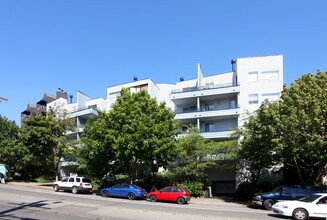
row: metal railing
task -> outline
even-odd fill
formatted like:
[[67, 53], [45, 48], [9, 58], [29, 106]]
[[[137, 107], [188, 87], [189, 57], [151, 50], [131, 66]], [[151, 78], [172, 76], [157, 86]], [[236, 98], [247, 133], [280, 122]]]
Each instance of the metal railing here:
[[223, 110], [229, 110], [236, 109], [240, 108], [239, 104], [238, 106], [232, 107], [221, 108], [217, 107], [211, 108], [199, 108], [184, 110], [175, 110], [174, 112], [177, 114], [189, 113], [198, 112], [216, 111]]
[[210, 86], [193, 87], [188, 87], [180, 89], [172, 90], [171, 94], [178, 93], [186, 92], [197, 91], [212, 89], [223, 88], [238, 86], [241, 84], [237, 83], [227, 83], [225, 84], [217, 84]]

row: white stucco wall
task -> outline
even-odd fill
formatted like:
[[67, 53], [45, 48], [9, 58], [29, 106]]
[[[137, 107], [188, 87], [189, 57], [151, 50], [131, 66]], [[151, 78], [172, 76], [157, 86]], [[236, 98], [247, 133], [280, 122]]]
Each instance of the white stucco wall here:
[[[239, 84], [240, 84], [239, 103], [241, 109], [241, 113], [243, 116], [246, 110], [252, 112], [259, 108], [261, 104], [264, 100], [262, 94], [273, 93], [280, 93], [283, 88], [283, 55], [276, 55], [274, 56], [254, 57], [244, 58], [240, 58], [236, 60], [236, 68], [238, 80]], [[271, 80], [263, 80], [263, 71], [278, 71], [279, 77], [275, 79]], [[249, 104], [249, 94], [258, 94], [258, 104]], [[249, 82], [249, 72], [258, 72], [258, 80], [255, 82]], [[243, 124], [242, 120], [239, 121], [239, 127]]]

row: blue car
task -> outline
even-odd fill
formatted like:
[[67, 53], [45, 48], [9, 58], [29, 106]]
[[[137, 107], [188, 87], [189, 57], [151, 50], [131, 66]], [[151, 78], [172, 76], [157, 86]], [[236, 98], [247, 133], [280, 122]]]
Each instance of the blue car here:
[[132, 184], [122, 183], [118, 184], [117, 184], [111, 187], [101, 189], [100, 194], [101, 195], [104, 197], [110, 197], [108, 196], [115, 197], [120, 197], [127, 198], [131, 200], [133, 200], [136, 198], [146, 198], [147, 192], [146, 190], [142, 188]]

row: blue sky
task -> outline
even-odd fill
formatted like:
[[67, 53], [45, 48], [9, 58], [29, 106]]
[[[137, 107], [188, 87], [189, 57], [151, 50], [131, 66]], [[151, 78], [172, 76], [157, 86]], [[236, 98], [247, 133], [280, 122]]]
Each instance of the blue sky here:
[[196, 78], [197, 64], [201, 63], [204, 76], [231, 71], [231, 59], [246, 57], [284, 54], [284, 81], [288, 86], [304, 73], [316, 73], [317, 68], [327, 72], [327, 20], [326, 16], [327, 1], [321, 0], [300, 1], [295, 0], [180, 0], [58, 0], [0, 0], [0, 96], [9, 100], [0, 102], [0, 115], [4, 116], [20, 125], [20, 113], [26, 108], [28, 103], [34, 104], [42, 98], [45, 91], [54, 95], [58, 87], [75, 97], [78, 90], [94, 98], [101, 97], [106, 98], [106, 87], [131, 82], [136, 75], [139, 79], [151, 78], [155, 83], [175, 83], [182, 76], [185, 80]]

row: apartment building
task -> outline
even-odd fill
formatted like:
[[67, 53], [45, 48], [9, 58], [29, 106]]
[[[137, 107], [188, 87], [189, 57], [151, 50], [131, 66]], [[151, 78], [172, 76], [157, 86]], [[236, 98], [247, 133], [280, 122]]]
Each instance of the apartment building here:
[[[78, 140], [83, 132], [83, 127], [89, 117], [98, 118], [98, 109], [105, 111], [110, 111], [112, 105], [121, 94], [122, 88], [129, 88], [130, 92], [147, 91], [152, 98], [156, 98], [158, 102], [165, 102], [167, 107], [169, 107], [176, 113], [175, 120], [181, 121], [181, 129], [186, 136], [190, 125], [197, 127], [203, 137], [216, 141], [220, 141], [229, 139], [234, 130], [242, 126], [246, 112], [252, 112], [259, 108], [262, 102], [266, 100], [271, 101], [278, 100], [283, 87], [283, 55], [275, 55], [270, 56], [239, 58], [232, 60], [232, 71], [223, 73], [207, 74], [202, 72], [200, 64], [198, 64], [198, 70], [193, 79], [187, 80], [182, 79], [174, 84], [158, 84], [149, 79], [138, 80], [135, 76], [133, 81], [128, 83], [107, 87], [107, 99], [99, 98], [93, 99], [81, 92], [77, 92], [77, 101], [69, 103], [67, 95], [61, 90], [57, 91], [57, 96], [45, 95], [42, 100], [38, 102], [36, 106], [31, 105], [22, 113], [22, 117], [26, 117], [37, 114], [37, 109], [40, 112], [48, 110], [50, 108], [60, 107], [66, 110], [69, 117], [76, 118], [76, 131], [69, 132], [73, 140]], [[219, 194], [234, 193], [236, 184], [236, 173], [229, 170], [221, 169], [208, 170], [208, 172], [213, 194]], [[62, 158], [61, 164], [62, 170], [62, 176], [67, 176], [77, 164]]]
[[[203, 137], [216, 141], [227, 140], [236, 128], [240, 128], [243, 124], [247, 112], [252, 112], [259, 108], [262, 102], [266, 100], [271, 101], [278, 100], [283, 87], [283, 55], [242, 58], [232, 60], [232, 71], [230, 72], [208, 76], [203, 75], [200, 65], [198, 65], [198, 73], [196, 79], [178, 82], [175, 89], [171, 91], [170, 97], [174, 105], [174, 110], [176, 113], [175, 120], [180, 120], [182, 128], [186, 135], [190, 124], [197, 127]], [[231, 194], [235, 192], [236, 180], [236, 173], [225, 169], [213, 169], [208, 171], [209, 180], [211, 184], [213, 194]]]
[[175, 120], [181, 121], [183, 130], [187, 131], [188, 125], [192, 124], [197, 127], [203, 137], [218, 141], [229, 138], [233, 131], [242, 125], [244, 117], [244, 113], [248, 111], [251, 112], [259, 108], [260, 104], [266, 99], [270, 101], [278, 100], [283, 86], [283, 58], [281, 54], [277, 56], [239, 58], [232, 61], [233, 71], [225, 73], [208, 76], [204, 76], [198, 64], [198, 74], [196, 79], [176, 83], [176, 89], [170, 92], [171, 100], [174, 104], [174, 109], [176, 113]]
[[[182, 136], [186, 136], [190, 125], [196, 126], [203, 137], [216, 141], [228, 140], [235, 129], [241, 128], [247, 112], [252, 112], [259, 108], [262, 102], [266, 100], [271, 101], [278, 100], [283, 87], [283, 55], [270, 56], [241, 58], [232, 60], [232, 71], [218, 74], [212, 74], [207, 76], [202, 72], [200, 64], [198, 64], [197, 76], [193, 79], [189, 80], [182, 79], [175, 84], [156, 84], [150, 79], [142, 80], [111, 87], [107, 87], [107, 109], [110, 110], [110, 106], [116, 101], [117, 96], [121, 95], [122, 88], [129, 88], [131, 92], [137, 92], [143, 90], [148, 91], [151, 97], [156, 99], [160, 102], [165, 101], [167, 106], [173, 109], [176, 114], [174, 119], [181, 122]], [[213, 194], [230, 194], [235, 193], [236, 179], [236, 173], [225, 169], [210, 169], [208, 172]]]
[[[83, 128], [89, 118], [93, 118], [96, 119], [99, 114], [97, 110], [106, 111], [106, 100], [102, 98], [92, 98], [83, 93], [84, 92], [77, 91], [76, 102], [71, 101], [74, 96], [70, 95], [70, 103], [67, 99], [60, 97], [54, 100], [47, 105], [47, 112], [50, 108], [55, 109], [60, 109], [66, 112], [67, 117], [75, 119], [74, 131], [67, 131], [67, 133], [70, 137], [69, 140], [74, 141], [79, 140], [83, 132]], [[62, 177], [69, 176], [73, 173], [78, 163], [70, 160], [69, 155], [67, 155], [66, 158], [60, 158], [60, 173]]]
[[29, 117], [34, 116], [41, 114], [45, 114], [47, 110], [47, 105], [53, 101], [60, 98], [63, 99], [67, 100], [68, 98], [68, 94], [59, 88], [57, 91], [55, 96], [51, 94], [47, 93], [45, 93], [42, 99], [34, 104], [28, 104], [26, 109], [25, 110], [21, 112], [21, 124], [23, 124]]

